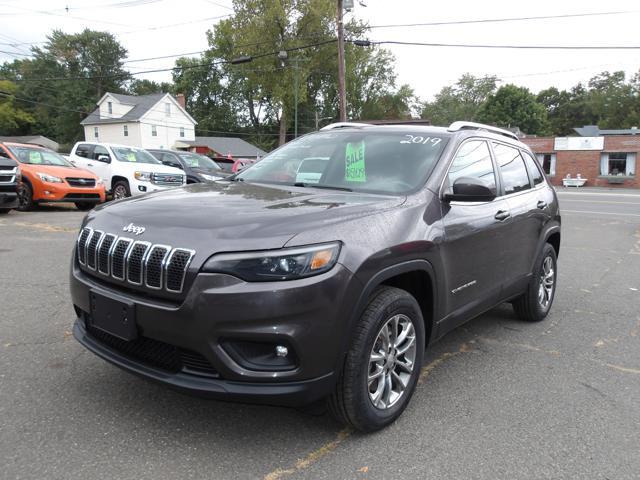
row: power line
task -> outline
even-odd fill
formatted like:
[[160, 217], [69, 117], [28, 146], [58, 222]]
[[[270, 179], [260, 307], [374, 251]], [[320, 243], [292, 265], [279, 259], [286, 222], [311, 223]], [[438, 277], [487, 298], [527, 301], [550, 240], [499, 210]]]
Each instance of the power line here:
[[[74, 77], [60, 77], [38, 78], [30, 78], [10, 79], [2, 78], [1, 80], [10, 80], [14, 82], [39, 81], [60, 81], [91, 80], [120, 79], [124, 77], [150, 73], [154, 73], [170, 71], [182, 71], [196, 68], [209, 67], [224, 64], [233, 64], [234, 60], [219, 60], [219, 61], [183, 66], [145, 70], [136, 72], [127, 72], [115, 75], [80, 76]], [[281, 49], [288, 52], [298, 51], [323, 45], [336, 42], [336, 38], [323, 41], [295, 47]], [[251, 56], [251, 60], [278, 55], [281, 51], [273, 51]]]
[[361, 46], [389, 44], [398, 45], [438, 47], [471, 48], [502, 49], [529, 49], [552, 50], [639, 50], [640, 46], [636, 45], [601, 46], [595, 45], [591, 46], [579, 45], [513, 45], [505, 44], [501, 45], [493, 44], [458, 44], [448, 43], [426, 42], [393, 41], [389, 40], [378, 41], [358, 40], [353, 40], [352, 43]]
[[381, 28], [413, 27], [430, 26], [455, 25], [490, 23], [506, 22], [523, 21], [531, 21], [551, 19], [573, 18], [586, 17], [616, 15], [634, 13], [640, 12], [637, 9], [632, 11], [614, 11], [608, 12], [586, 13], [570, 14], [552, 15], [538, 16], [516, 17], [485, 19], [446, 21], [420, 23], [398, 24], [374, 25], [367, 27], [372, 29]]

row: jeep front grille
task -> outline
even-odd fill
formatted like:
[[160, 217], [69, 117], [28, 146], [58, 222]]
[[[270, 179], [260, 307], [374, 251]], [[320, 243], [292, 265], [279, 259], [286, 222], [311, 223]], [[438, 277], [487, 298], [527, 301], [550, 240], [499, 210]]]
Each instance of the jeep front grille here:
[[81, 230], [76, 244], [78, 261], [84, 267], [105, 277], [138, 286], [142, 286], [155, 290], [165, 290], [172, 293], [182, 293], [187, 270], [195, 252], [191, 250], [146, 242], [138, 241], [85, 227]]

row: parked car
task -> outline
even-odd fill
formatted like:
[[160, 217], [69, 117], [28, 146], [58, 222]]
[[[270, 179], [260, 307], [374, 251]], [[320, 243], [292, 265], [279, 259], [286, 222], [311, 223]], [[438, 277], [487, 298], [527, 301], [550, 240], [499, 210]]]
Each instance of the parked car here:
[[[180, 201], [165, 193], [150, 194], [136, 202], [119, 202], [88, 214], [81, 227], [71, 268], [71, 296], [78, 318], [74, 326], [74, 337], [95, 354], [128, 371], [169, 386], [217, 398], [285, 405], [303, 405], [325, 399], [337, 419], [362, 431], [378, 430], [394, 421], [407, 406], [420, 375], [425, 348], [452, 329], [503, 302], [511, 302], [518, 317], [531, 323], [545, 319], [555, 296], [561, 231], [557, 197], [529, 148], [508, 131], [469, 122], [456, 122], [447, 128], [406, 125], [337, 124], [294, 140], [227, 181], [181, 192]], [[331, 155], [318, 183], [295, 183], [295, 169], [288, 180], [289, 164], [320, 156], [330, 145]]]
[[6, 155], [4, 150], [0, 148], [0, 214], [4, 214], [13, 209], [18, 208], [19, 204], [18, 197], [18, 189], [21, 179], [21, 174], [17, 162]]
[[236, 173], [253, 164], [258, 160], [252, 159], [236, 159], [224, 157], [214, 157], [214, 161], [225, 171], [231, 173]]
[[154, 157], [165, 165], [174, 167], [183, 170], [186, 175], [188, 184], [195, 183], [218, 180], [227, 177], [231, 174], [226, 172], [215, 162], [210, 158], [204, 155], [190, 152], [156, 149], [147, 149]]
[[79, 210], [88, 210], [97, 204], [105, 201], [105, 187], [98, 177], [89, 171], [76, 167], [52, 150], [36, 145], [5, 142], [0, 145], [0, 152], [5, 155], [19, 162], [22, 176], [22, 181], [19, 187], [19, 210], [29, 210], [40, 202], [73, 202]]
[[106, 143], [84, 142], [78, 142], [74, 146], [69, 157], [72, 163], [92, 171], [102, 179], [108, 192], [112, 193], [113, 199], [120, 199], [140, 194], [157, 191], [186, 184], [186, 177], [182, 171], [176, 168], [164, 165], [144, 149], [130, 146]]

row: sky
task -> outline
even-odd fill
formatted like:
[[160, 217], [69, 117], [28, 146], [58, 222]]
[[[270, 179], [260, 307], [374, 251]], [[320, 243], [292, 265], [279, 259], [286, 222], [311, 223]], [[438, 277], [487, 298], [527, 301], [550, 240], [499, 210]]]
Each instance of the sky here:
[[[635, 46], [639, 48], [623, 50], [560, 50], [467, 48], [385, 45], [395, 55], [398, 84], [408, 83], [422, 100], [430, 100], [443, 87], [454, 83], [463, 73], [496, 75], [504, 82], [525, 86], [535, 92], [551, 86], [566, 89], [603, 71], [624, 70], [630, 76], [640, 70], [640, 1], [540, 0], [533, 2], [472, 1], [384, 0], [356, 0], [354, 10], [346, 14], [346, 20], [354, 17], [375, 26], [400, 24], [600, 13], [609, 14], [579, 17], [455, 25], [373, 28], [369, 36], [371, 40], [388, 41], [496, 45], [609, 46]], [[0, 0], [0, 62], [24, 57], [32, 44], [39, 45], [53, 28], [72, 34], [86, 28], [110, 31], [129, 52], [127, 67], [132, 72], [173, 66], [173, 58], [136, 62], [137, 59], [201, 51], [207, 47], [206, 31], [213, 27], [218, 18], [232, 13], [231, 0], [92, 0], [77, 1], [41, 0]], [[170, 74], [166, 72], [137, 76], [158, 81], [170, 79]]]

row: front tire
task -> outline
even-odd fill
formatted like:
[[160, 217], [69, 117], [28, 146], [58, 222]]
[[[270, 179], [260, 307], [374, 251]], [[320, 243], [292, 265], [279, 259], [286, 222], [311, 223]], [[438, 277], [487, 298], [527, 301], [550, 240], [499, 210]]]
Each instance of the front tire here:
[[341, 422], [361, 431], [374, 431], [383, 428], [396, 420], [407, 406], [416, 386], [422, 364], [425, 346], [425, 328], [420, 308], [414, 297], [404, 290], [387, 286], [377, 289], [359, 320], [334, 393], [329, 400], [329, 407], [333, 415]]
[[33, 191], [31, 187], [28, 183], [23, 183], [18, 190], [19, 203], [18, 210], [23, 211], [28, 211], [34, 209], [35, 203], [33, 200]]
[[89, 202], [75, 202], [75, 205], [78, 210], [85, 211], [91, 210], [95, 205], [95, 203]]
[[114, 183], [112, 188], [113, 194], [113, 200], [117, 200], [129, 197], [131, 196], [130, 190], [128, 182], [124, 181], [125, 180], [121, 180]]
[[522, 320], [532, 322], [542, 321], [548, 314], [554, 299], [555, 295], [557, 279], [557, 256], [555, 250], [551, 244], [546, 243], [541, 254], [536, 263], [534, 269], [530, 282], [525, 293], [513, 301], [512, 304], [517, 316]]

